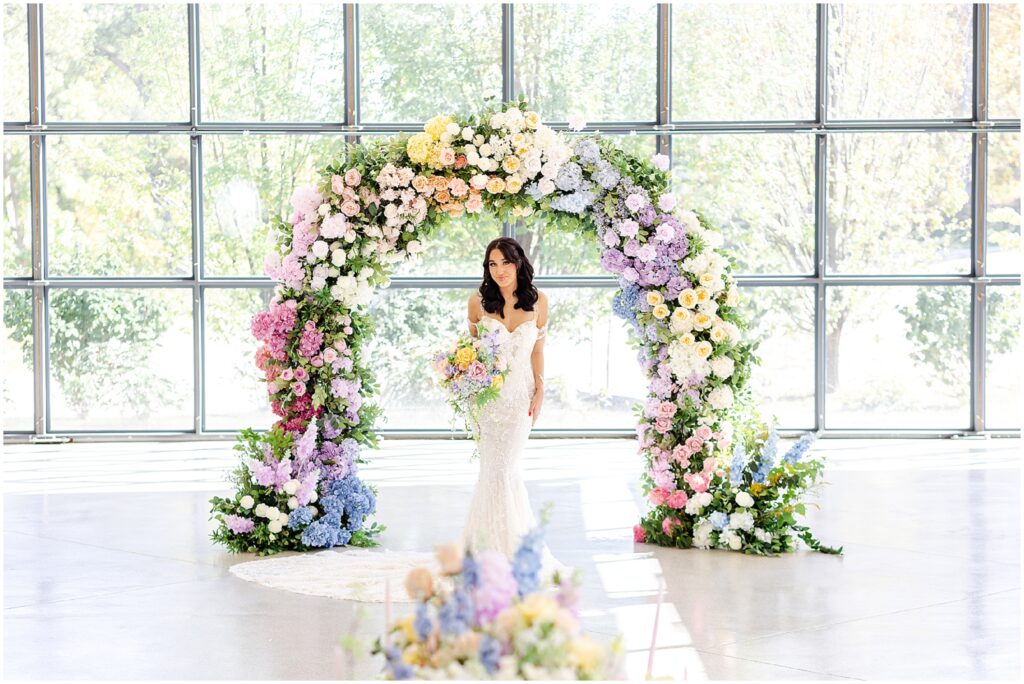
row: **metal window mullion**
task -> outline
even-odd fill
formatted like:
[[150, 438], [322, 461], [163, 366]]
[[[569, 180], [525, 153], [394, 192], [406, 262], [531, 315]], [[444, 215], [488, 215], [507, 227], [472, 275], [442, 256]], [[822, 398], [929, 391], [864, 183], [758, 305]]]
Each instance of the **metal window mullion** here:
[[204, 377], [202, 360], [203, 350], [203, 320], [201, 280], [204, 275], [203, 244], [204, 239], [202, 205], [202, 139], [197, 130], [201, 122], [199, 5], [191, 2], [188, 6], [188, 32], [190, 123], [192, 134], [190, 138], [190, 165], [192, 286], [193, 360], [193, 431], [197, 436], [202, 432], [204, 420]]
[[360, 118], [359, 97], [358, 13], [357, 4], [348, 3], [343, 6], [344, 38], [344, 82], [345, 102], [344, 121], [346, 126], [358, 126]]
[[973, 63], [972, 112], [974, 124], [979, 130], [972, 137], [972, 172], [971, 233], [972, 273], [970, 320], [970, 425], [973, 432], [984, 432], [986, 421], [986, 374], [987, 286], [984, 280], [987, 274], [987, 190], [988, 110], [989, 5], [976, 3], [973, 8]]
[[816, 19], [816, 95], [815, 118], [819, 131], [816, 135], [815, 154], [814, 254], [815, 306], [814, 333], [815, 431], [825, 431], [826, 421], [827, 367], [827, 298], [826, 282], [827, 270], [827, 224], [828, 138], [826, 128], [828, 124], [828, 4], [817, 4]]
[[[671, 4], [667, 3], [659, 3], [657, 7], [657, 57], [656, 128], [660, 128], [670, 126], [672, 121], [671, 82], [672, 75], [671, 52], [672, 47]], [[671, 156], [671, 134], [661, 132], [657, 135], [656, 148], [658, 153]]]
[[[508, 102], [516, 98], [514, 48], [514, 7], [512, 3], [502, 3], [501, 8], [501, 46], [502, 98], [503, 102]], [[517, 239], [517, 225], [523, 222], [512, 222], [505, 220], [502, 223], [501, 236]]]

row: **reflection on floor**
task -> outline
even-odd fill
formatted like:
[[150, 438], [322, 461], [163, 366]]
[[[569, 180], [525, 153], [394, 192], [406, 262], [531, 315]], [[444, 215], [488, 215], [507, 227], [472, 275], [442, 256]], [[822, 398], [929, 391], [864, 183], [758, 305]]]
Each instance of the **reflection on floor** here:
[[[561, 560], [584, 570], [584, 625], [602, 640], [624, 633], [631, 678], [644, 676], [660, 579], [666, 582], [653, 674], [683, 679], [1015, 679], [1019, 676], [1020, 544], [1019, 534], [1020, 440], [822, 440], [813, 451], [828, 458], [828, 481], [808, 519], [824, 543], [846, 546], [841, 559], [803, 551], [774, 560], [724, 552], [667, 550], [633, 543], [630, 531], [642, 508], [634, 443], [627, 440], [537, 440], [530, 443], [523, 465], [533, 506], [555, 504], [547, 538]], [[285, 593], [238, 580], [226, 568], [251, 556], [230, 556], [209, 543], [208, 497], [228, 490], [224, 477], [236, 460], [230, 444], [203, 442], [5, 447], [4, 669], [8, 679], [317, 679], [374, 677], [381, 662], [368, 656], [352, 661], [336, 646], [344, 632], [370, 640], [383, 628], [383, 607]], [[466, 441], [387, 441], [362, 474], [381, 488], [379, 520], [389, 527], [381, 542], [391, 549], [426, 550], [459, 534], [476, 474]]]

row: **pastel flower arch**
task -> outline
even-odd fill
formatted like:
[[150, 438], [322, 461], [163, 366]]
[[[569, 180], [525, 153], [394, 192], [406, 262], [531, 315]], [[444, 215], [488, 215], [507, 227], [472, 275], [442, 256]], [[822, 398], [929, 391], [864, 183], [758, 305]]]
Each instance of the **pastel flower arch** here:
[[719, 547], [766, 554], [793, 549], [793, 533], [826, 552], [795, 519], [796, 499], [821, 473], [821, 462], [800, 458], [810, 442], [802, 439], [780, 462], [776, 459], [777, 434], [755, 412], [747, 388], [756, 344], [744, 340], [732, 258], [718, 251], [724, 239], [700, 214], [679, 207], [669, 189], [668, 157], [659, 154], [643, 160], [597, 134], [570, 137], [543, 124], [538, 114], [524, 100], [492, 104], [469, 116], [431, 118], [419, 133], [350, 146], [346, 159], [325, 166], [318, 185], [298, 187], [291, 198], [294, 214], [275, 223], [279, 249], [266, 257], [265, 272], [279, 284], [268, 310], [253, 317], [252, 334], [261, 342], [256, 356], [277, 421], [270, 433], [243, 432], [234, 499], [213, 498], [213, 515], [222, 522], [212, 537], [232, 550], [263, 553], [347, 544], [371, 544], [382, 527], [365, 524], [375, 509], [375, 491], [356, 475], [363, 448], [377, 447], [373, 426], [382, 409], [367, 401], [377, 391], [375, 376], [361, 350], [374, 331], [367, 308], [377, 288], [386, 287], [396, 264], [424, 253], [430, 238], [446, 221], [487, 211], [504, 221], [544, 213], [565, 229], [592, 236], [603, 246], [601, 265], [620, 279], [612, 310], [632, 326], [638, 358], [649, 380], [647, 402], [637, 407], [639, 451], [644, 460], [643, 488], [653, 507], [634, 529], [635, 540], [680, 547]]

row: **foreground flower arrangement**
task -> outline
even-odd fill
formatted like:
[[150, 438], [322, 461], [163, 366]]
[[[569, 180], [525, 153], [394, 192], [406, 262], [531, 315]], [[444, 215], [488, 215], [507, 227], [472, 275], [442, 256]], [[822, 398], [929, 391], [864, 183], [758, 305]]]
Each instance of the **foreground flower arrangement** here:
[[461, 548], [453, 544], [439, 548], [438, 555], [443, 577], [436, 577], [424, 567], [411, 571], [405, 585], [411, 597], [417, 600], [416, 610], [392, 627], [384, 640], [378, 640], [372, 652], [385, 655], [385, 679], [608, 679], [616, 676], [621, 665], [622, 646], [617, 639], [609, 649], [584, 634], [579, 622], [577, 599], [579, 576], [568, 579], [555, 575], [552, 587], [540, 588], [540, 528], [526, 535], [511, 564], [499, 551], [485, 551], [476, 556], [463, 554]]
[[[753, 412], [745, 385], [755, 362], [754, 345], [743, 340], [737, 284], [730, 273], [732, 259], [717, 252], [724, 239], [700, 215], [678, 208], [669, 188], [668, 156], [640, 159], [597, 135], [570, 138], [542, 124], [539, 116], [520, 101], [489, 105], [477, 114], [458, 118], [439, 116], [427, 122], [422, 133], [351, 146], [346, 159], [327, 165], [317, 186], [299, 187], [292, 196], [293, 216], [277, 223], [279, 249], [266, 258], [266, 274], [280, 283], [268, 310], [253, 318], [252, 332], [261, 343], [256, 358], [281, 432], [243, 437], [244, 452], [271, 468], [290, 460], [291, 480], [310, 483], [310, 472], [295, 470], [297, 461], [335, 463], [339, 449], [352, 467], [348, 482], [361, 486], [353, 472], [363, 447], [376, 447], [373, 425], [381, 410], [366, 401], [377, 392], [376, 380], [360, 350], [374, 329], [366, 310], [376, 288], [386, 286], [395, 264], [424, 252], [425, 242], [446, 220], [487, 211], [504, 221], [543, 212], [560, 228], [592, 236], [603, 246], [601, 264], [620, 279], [613, 310], [633, 326], [640, 361], [648, 376], [650, 401], [639, 409], [639, 447], [646, 464], [643, 484], [653, 506], [635, 531], [637, 538], [668, 546], [716, 546], [756, 553], [792, 550], [794, 534], [816, 549], [826, 551], [795, 518], [805, 510], [801, 498], [822, 474], [820, 461], [795, 458], [775, 465], [773, 431]], [[271, 524], [242, 504], [245, 496], [283, 512], [278, 484], [262, 485], [252, 465], [238, 474], [234, 499], [213, 499], [220, 525], [213, 537], [233, 550], [310, 549], [303, 537], [304, 525], [320, 524], [328, 513], [320, 508], [298, 518], [291, 534], [270, 531]], [[368, 544], [379, 527], [356, 529], [334, 516], [340, 533], [318, 541]], [[315, 457], [301, 459], [284, 444], [310, 440]], [[314, 489], [321, 498], [334, 480], [321, 469]]]

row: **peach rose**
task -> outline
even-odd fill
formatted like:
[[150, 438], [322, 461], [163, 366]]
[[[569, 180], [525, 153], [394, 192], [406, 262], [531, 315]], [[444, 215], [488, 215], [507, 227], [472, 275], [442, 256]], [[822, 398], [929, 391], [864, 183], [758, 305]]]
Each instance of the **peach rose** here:
[[447, 189], [443, 189], [436, 192], [434, 196], [435, 200], [439, 203], [443, 204], [448, 202], [451, 200], [451, 196]]
[[405, 585], [409, 596], [415, 600], [424, 600], [430, 598], [433, 594], [433, 577], [428, 569], [421, 567], [417, 567], [410, 571], [407, 576]]
[[352, 187], [356, 187], [360, 185], [361, 179], [361, 174], [357, 169], [353, 168], [347, 171], [345, 175], [345, 180], [346, 184]]
[[481, 211], [483, 207], [483, 202], [481, 197], [478, 194], [474, 194], [468, 199], [465, 205], [466, 212], [477, 213]]
[[463, 197], [469, 192], [469, 186], [465, 181], [460, 178], [454, 178], [449, 182], [448, 186], [453, 197]]
[[435, 175], [430, 177], [430, 183], [433, 188], [437, 191], [443, 190], [447, 188], [447, 179], [443, 176]]
[[446, 206], [445, 209], [449, 216], [453, 218], [457, 218], [461, 217], [464, 213], [464, 208], [463, 204], [455, 202]]
[[455, 169], [461, 169], [467, 167], [468, 161], [466, 155], [462, 154], [457, 154], [455, 161]]
[[446, 166], [450, 166], [454, 164], [456, 157], [454, 151], [450, 148], [443, 148], [440, 152], [439, 156], [439, 160], [442, 165]]
[[342, 194], [345, 188], [344, 183], [344, 178], [341, 176], [336, 174], [332, 175], [331, 184], [332, 191], [336, 194]]
[[347, 200], [342, 204], [341, 209], [344, 214], [350, 217], [354, 216], [359, 213], [360, 209], [359, 204], [352, 200]]
[[430, 194], [433, 190], [433, 189], [427, 177], [421, 175], [417, 175], [412, 180], [412, 185], [415, 190], [420, 193]]
[[496, 194], [502, 192], [505, 188], [505, 182], [501, 178], [493, 177], [487, 181], [486, 188], [489, 193]]

